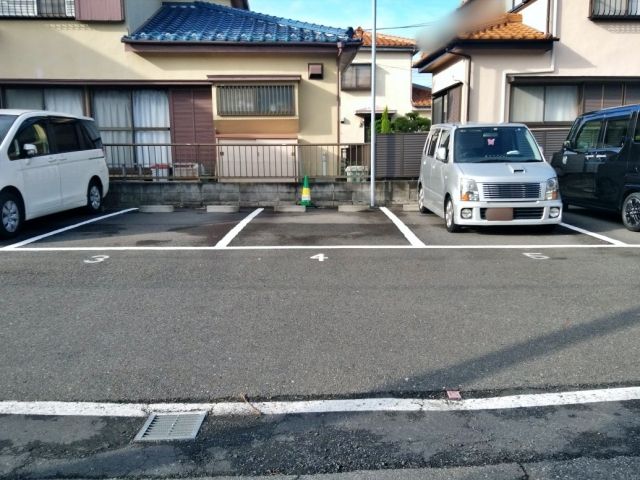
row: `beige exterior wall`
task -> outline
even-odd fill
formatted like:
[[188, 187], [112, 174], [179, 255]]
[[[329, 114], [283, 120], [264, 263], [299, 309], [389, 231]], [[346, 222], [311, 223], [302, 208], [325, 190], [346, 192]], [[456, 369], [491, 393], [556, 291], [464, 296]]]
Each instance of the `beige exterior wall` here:
[[[0, 76], [4, 82], [11, 79], [26, 80], [85, 80], [186, 81], [191, 80], [206, 81], [208, 75], [300, 75], [302, 79], [298, 91], [299, 140], [307, 142], [318, 143], [337, 143], [338, 133], [337, 71], [336, 54], [330, 48], [326, 54], [228, 54], [138, 54], [126, 51], [121, 39], [126, 33], [124, 24], [84, 24], [73, 21], [31, 21], [11, 20], [0, 23], [1, 38], [0, 63], [3, 67]], [[309, 62], [324, 63], [324, 80], [308, 80], [308, 66]]]
[[[412, 88], [411, 56], [410, 52], [399, 52], [377, 51], [377, 60], [376, 108], [381, 111], [386, 106], [391, 110], [395, 110], [398, 115], [403, 115], [414, 110], [411, 102]], [[341, 126], [341, 143], [362, 143], [365, 139], [365, 131], [363, 118], [356, 115], [355, 111], [371, 109], [370, 91], [341, 91], [341, 118], [344, 122]], [[359, 51], [352, 63], [371, 63], [371, 51]]]

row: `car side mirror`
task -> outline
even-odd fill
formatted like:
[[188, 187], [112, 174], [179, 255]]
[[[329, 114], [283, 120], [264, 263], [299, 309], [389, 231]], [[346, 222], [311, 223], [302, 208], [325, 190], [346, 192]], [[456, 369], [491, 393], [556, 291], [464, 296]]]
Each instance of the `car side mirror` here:
[[563, 147], [566, 149], [572, 149], [572, 142], [568, 140], [567, 140], [563, 142]]
[[448, 153], [446, 148], [445, 147], [441, 147], [437, 149], [436, 155], [436, 159], [443, 162], [447, 163], [447, 155]]
[[24, 154], [28, 157], [33, 157], [37, 155], [38, 151], [36, 146], [32, 144], [24, 144], [23, 146], [23, 150]]

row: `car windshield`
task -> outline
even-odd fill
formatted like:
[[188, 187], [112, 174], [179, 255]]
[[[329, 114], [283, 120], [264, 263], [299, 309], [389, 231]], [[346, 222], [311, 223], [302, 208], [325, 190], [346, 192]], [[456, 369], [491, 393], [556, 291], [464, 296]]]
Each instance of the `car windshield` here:
[[462, 163], [539, 162], [543, 160], [534, 138], [526, 127], [503, 127], [475, 127], [461, 128], [456, 131], [454, 146], [455, 162]]
[[18, 116], [12, 115], [0, 115], [0, 143], [3, 141], [13, 123]]

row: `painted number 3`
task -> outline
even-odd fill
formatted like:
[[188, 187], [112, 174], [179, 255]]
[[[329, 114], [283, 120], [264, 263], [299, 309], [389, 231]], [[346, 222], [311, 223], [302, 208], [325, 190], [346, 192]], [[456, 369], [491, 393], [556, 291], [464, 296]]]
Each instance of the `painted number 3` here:
[[109, 256], [103, 255], [95, 255], [97, 256], [93, 256], [89, 259], [84, 260], [84, 263], [88, 264], [99, 263], [103, 262], [109, 258]]

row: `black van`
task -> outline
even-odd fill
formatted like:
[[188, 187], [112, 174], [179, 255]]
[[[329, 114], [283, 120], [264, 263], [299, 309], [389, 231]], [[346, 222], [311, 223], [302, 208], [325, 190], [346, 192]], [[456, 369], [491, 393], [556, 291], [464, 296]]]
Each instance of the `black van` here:
[[561, 151], [554, 154], [551, 163], [558, 175], [561, 195], [565, 209], [572, 205], [620, 212], [626, 229], [640, 232], [640, 104], [611, 108], [583, 114], [575, 121]]

